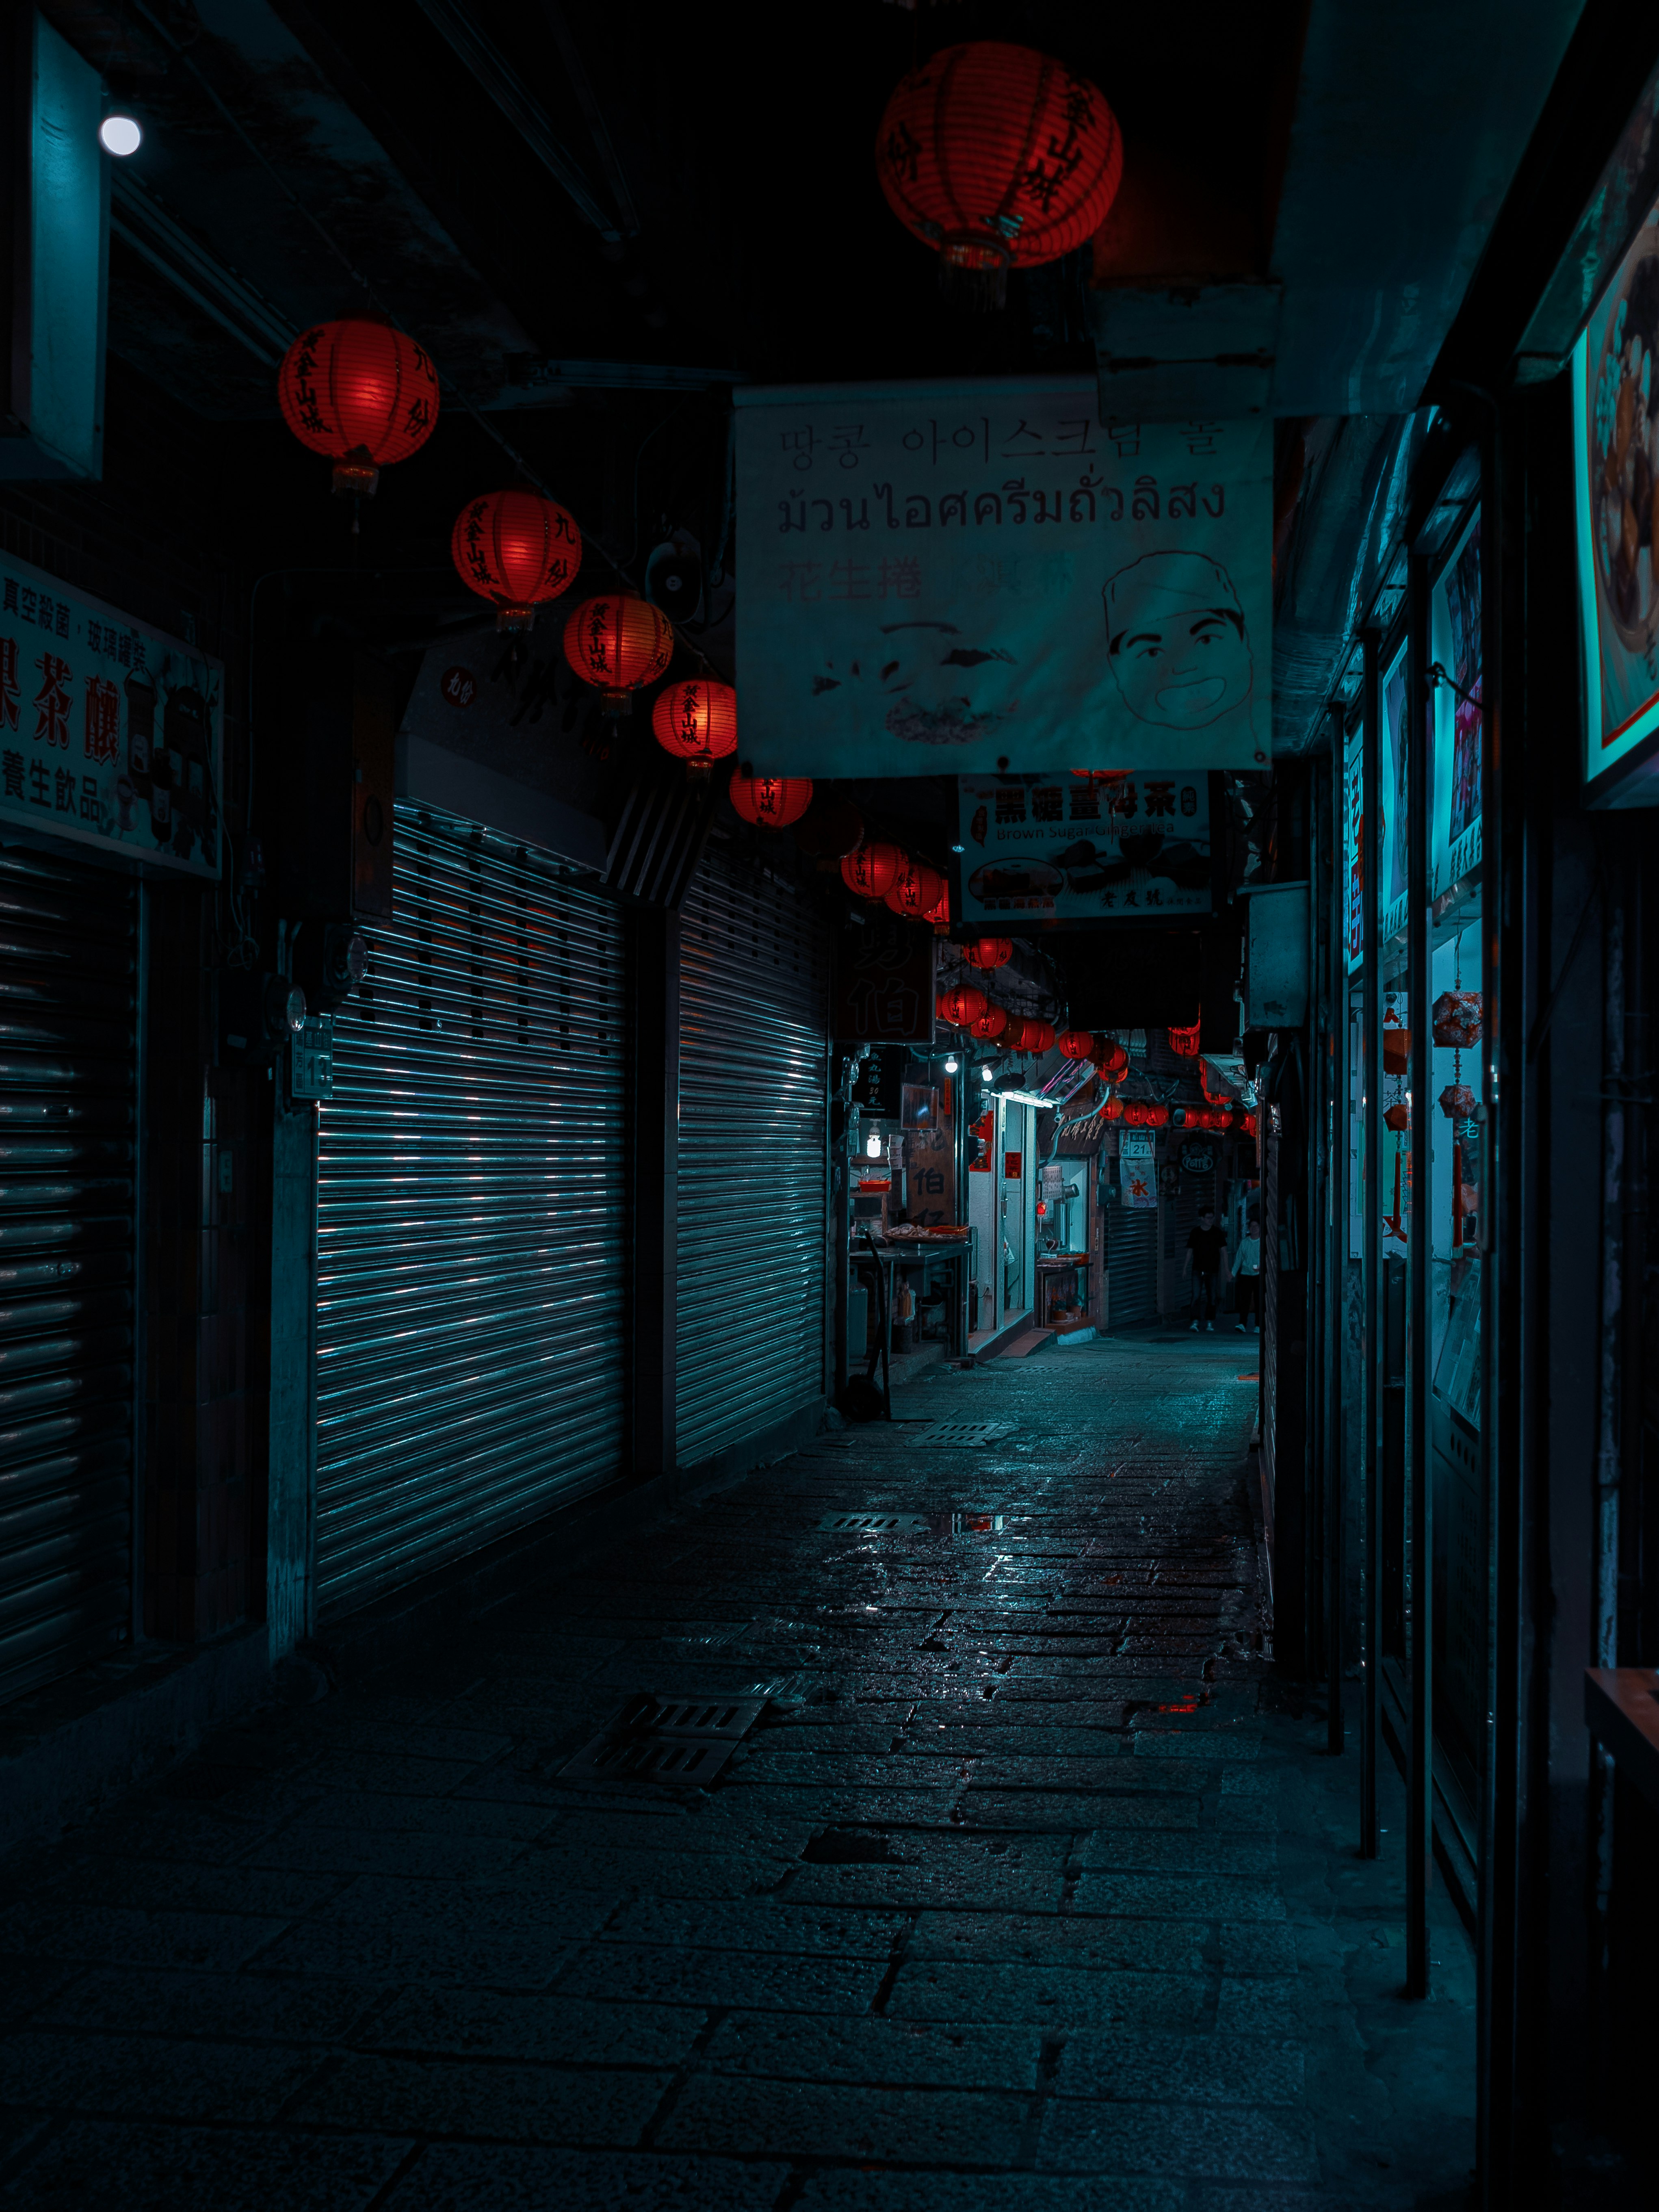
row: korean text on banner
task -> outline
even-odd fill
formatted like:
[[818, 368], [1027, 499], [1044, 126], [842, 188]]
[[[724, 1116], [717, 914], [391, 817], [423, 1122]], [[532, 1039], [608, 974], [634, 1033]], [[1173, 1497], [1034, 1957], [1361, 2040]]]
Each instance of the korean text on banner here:
[[1092, 379], [1055, 377], [892, 386], [739, 387], [736, 394], [738, 519], [744, 579], [736, 615], [743, 756], [757, 773], [834, 776], [1116, 769], [1257, 769], [1271, 754], [1271, 422], [1100, 423]]
[[0, 821], [43, 831], [148, 864], [209, 878], [219, 874], [219, 808], [223, 681], [222, 663], [9, 556], [0, 561]]

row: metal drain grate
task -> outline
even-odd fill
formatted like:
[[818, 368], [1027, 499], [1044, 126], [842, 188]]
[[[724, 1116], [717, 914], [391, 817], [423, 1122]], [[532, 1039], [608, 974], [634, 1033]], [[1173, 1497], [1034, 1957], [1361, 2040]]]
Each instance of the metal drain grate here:
[[1017, 1425], [1009, 1421], [982, 1422], [941, 1420], [922, 1424], [903, 1439], [906, 1443], [927, 1448], [974, 1448], [986, 1445], [1014, 1434]]
[[629, 1784], [672, 1787], [703, 1787], [718, 1775], [764, 1708], [767, 1697], [667, 1698], [643, 1693], [629, 1701], [609, 1726], [563, 1765], [558, 1778], [568, 1783]]
[[845, 1512], [823, 1516], [817, 1525], [818, 1530], [842, 1533], [908, 1533], [927, 1531], [933, 1525], [929, 1516], [921, 1515], [871, 1512]]

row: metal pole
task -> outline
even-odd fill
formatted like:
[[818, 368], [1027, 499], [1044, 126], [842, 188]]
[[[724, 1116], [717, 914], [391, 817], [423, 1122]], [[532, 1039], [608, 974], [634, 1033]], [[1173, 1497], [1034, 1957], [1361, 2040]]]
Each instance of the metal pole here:
[[1430, 1991], [1428, 1903], [1432, 1878], [1433, 1796], [1431, 1455], [1429, 1417], [1431, 1104], [1430, 1097], [1429, 821], [1431, 797], [1427, 676], [1429, 584], [1426, 557], [1413, 553], [1408, 566], [1408, 634], [1405, 738], [1407, 747], [1407, 1004], [1410, 1029], [1410, 1186], [1407, 1248], [1406, 1354], [1406, 1471], [1410, 1522], [1407, 1543], [1410, 1706], [1408, 1721], [1407, 1891], [1407, 1996], [1425, 1998]]
[[1380, 782], [1379, 678], [1380, 636], [1375, 629], [1362, 633], [1363, 672], [1360, 827], [1359, 831], [1363, 933], [1361, 1078], [1363, 1106], [1363, 1241], [1360, 1477], [1364, 1505], [1363, 1644], [1364, 1725], [1362, 1738], [1360, 1856], [1375, 1860], [1380, 1853], [1378, 1778], [1381, 1741], [1381, 1660], [1382, 1539], [1380, 1361], [1382, 1002], [1379, 939], [1381, 853], [1378, 835]]
[[1346, 738], [1344, 711], [1339, 703], [1331, 712], [1332, 781], [1329, 847], [1331, 878], [1325, 1000], [1328, 1030], [1322, 1055], [1326, 1070], [1326, 1164], [1325, 1304], [1323, 1377], [1325, 1423], [1328, 1717], [1328, 1752], [1340, 1756], [1346, 1749], [1344, 1700], [1345, 1640], [1345, 1490], [1342, 1460], [1343, 1291], [1346, 1195], [1347, 1026], [1346, 1019], [1345, 836]]

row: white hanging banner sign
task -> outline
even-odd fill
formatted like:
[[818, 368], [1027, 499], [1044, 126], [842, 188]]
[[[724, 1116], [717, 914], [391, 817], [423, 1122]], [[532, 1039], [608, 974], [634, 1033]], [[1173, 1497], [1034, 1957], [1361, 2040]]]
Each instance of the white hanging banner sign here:
[[878, 385], [736, 388], [739, 756], [759, 775], [868, 776], [1106, 769], [1256, 769], [1271, 757], [1272, 422], [1265, 418], [1149, 424], [1099, 421], [1095, 380], [1070, 376]]

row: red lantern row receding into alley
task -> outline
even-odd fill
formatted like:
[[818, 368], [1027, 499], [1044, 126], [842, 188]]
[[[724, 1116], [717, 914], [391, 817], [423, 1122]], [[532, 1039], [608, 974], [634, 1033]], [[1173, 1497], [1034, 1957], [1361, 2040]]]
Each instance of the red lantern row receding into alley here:
[[969, 965], [981, 971], [992, 970], [1007, 964], [1012, 956], [1012, 942], [1007, 939], [986, 937], [963, 949], [963, 957]]
[[728, 789], [728, 798], [740, 818], [762, 828], [781, 830], [805, 815], [812, 800], [813, 783], [810, 778], [758, 778], [733, 774]]
[[1024, 46], [983, 40], [944, 49], [902, 80], [890, 100], [877, 137], [876, 163], [881, 189], [904, 227], [940, 253], [942, 278], [966, 283], [984, 304], [1002, 304], [1008, 267], [1034, 267], [1071, 252], [1100, 228], [1116, 196], [1123, 169], [1122, 138], [1113, 112], [1097, 87], [1057, 61]]
[[902, 869], [908, 864], [908, 857], [900, 847], [880, 841], [866, 843], [842, 860], [841, 872], [847, 887], [860, 897], [873, 902], [884, 900], [897, 880]]
[[379, 317], [362, 316], [326, 322], [303, 331], [288, 348], [278, 374], [278, 404], [288, 428], [306, 447], [334, 460], [333, 488], [337, 493], [373, 495], [380, 469], [409, 458], [426, 441], [436, 422], [440, 399], [438, 379], [430, 360], [417, 342]]
[[600, 691], [603, 712], [615, 716], [627, 712], [633, 691], [654, 682], [666, 672], [672, 656], [675, 634], [667, 617], [653, 602], [633, 594], [618, 592], [587, 599], [574, 611], [567, 622], [562, 642], [567, 659], [578, 676]]
[[452, 532], [451, 553], [456, 570], [468, 587], [496, 606], [498, 629], [523, 630], [532, 625], [536, 607], [563, 594], [578, 574], [583, 552], [580, 533], [572, 517], [558, 504], [528, 489], [512, 489], [479, 495], [461, 510]]
[[939, 996], [936, 1004], [939, 1018], [954, 1027], [969, 1027], [991, 1004], [985, 993], [971, 984], [958, 984]]
[[666, 751], [687, 763], [689, 776], [706, 779], [713, 762], [733, 754], [738, 744], [736, 692], [730, 685], [703, 678], [671, 684], [658, 696], [652, 709], [652, 728], [657, 743]]

